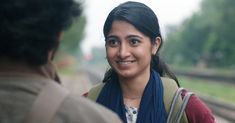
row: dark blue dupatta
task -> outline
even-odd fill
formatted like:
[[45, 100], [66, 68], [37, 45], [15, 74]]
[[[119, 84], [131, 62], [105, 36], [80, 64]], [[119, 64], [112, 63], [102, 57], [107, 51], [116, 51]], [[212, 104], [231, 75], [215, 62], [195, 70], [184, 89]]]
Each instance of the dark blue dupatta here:
[[[163, 87], [162, 82], [159, 75], [156, 71], [152, 70], [151, 71], [150, 78], [148, 83], [145, 88], [140, 104], [139, 110], [136, 123], [165, 123], [167, 118], [167, 113], [166, 113], [164, 104], [163, 99]], [[118, 79], [116, 75], [112, 75], [111, 80], [105, 84], [96, 101], [97, 102], [106, 107], [117, 113], [124, 123], [128, 123], [127, 122], [125, 111], [125, 108], [123, 100], [123, 98], [120, 86]]]

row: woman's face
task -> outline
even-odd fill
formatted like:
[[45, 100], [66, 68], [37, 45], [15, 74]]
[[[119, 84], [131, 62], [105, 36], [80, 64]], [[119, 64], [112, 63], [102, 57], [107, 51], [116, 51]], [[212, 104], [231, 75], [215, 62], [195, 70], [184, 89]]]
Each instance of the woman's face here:
[[156, 43], [154, 44], [151, 43], [150, 38], [145, 35], [141, 32], [137, 30], [134, 26], [129, 23], [125, 21], [114, 21], [112, 25], [111, 29], [106, 39], [106, 53], [108, 61], [112, 68], [116, 71], [119, 76], [119, 77], [128, 78], [132, 78], [142, 74], [146, 74], [145, 72], [150, 72], [151, 55], [155, 54], [156, 53], [161, 42], [161, 40], [158, 36], [156, 39]]

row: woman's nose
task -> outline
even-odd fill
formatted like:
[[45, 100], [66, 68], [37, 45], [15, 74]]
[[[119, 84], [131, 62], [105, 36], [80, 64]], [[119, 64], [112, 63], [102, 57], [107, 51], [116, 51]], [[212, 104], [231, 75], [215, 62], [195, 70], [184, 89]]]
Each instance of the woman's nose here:
[[130, 48], [125, 44], [121, 44], [119, 48], [118, 56], [121, 58], [125, 58], [129, 56], [130, 54]]

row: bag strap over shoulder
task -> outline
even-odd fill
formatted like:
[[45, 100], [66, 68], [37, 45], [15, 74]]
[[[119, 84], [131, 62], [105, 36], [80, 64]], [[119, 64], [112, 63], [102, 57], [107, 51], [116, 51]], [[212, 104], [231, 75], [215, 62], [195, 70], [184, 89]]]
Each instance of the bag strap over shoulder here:
[[163, 83], [164, 89], [164, 102], [165, 108], [168, 113], [168, 116], [167, 123], [188, 123], [188, 120], [185, 111], [185, 109], [189, 100], [189, 98], [194, 94], [190, 92], [186, 93], [186, 94], [183, 100], [182, 99], [181, 94], [184, 89], [183, 88], [179, 88], [175, 81], [171, 79], [167, 78], [161, 77]]
[[177, 118], [176, 123], [180, 123], [181, 118], [184, 112], [188, 102], [191, 96], [194, 95], [192, 92], [188, 92], [184, 98], [183, 100], [183, 104], [182, 104], [180, 109], [177, 113], [177, 117], [176, 115]]
[[87, 97], [92, 100], [95, 101], [96, 101], [102, 89], [105, 84], [106, 83], [100, 83], [98, 84], [90, 90]]
[[37, 98], [33, 104], [31, 109], [26, 117], [26, 119], [25, 123], [49, 123], [52, 119], [56, 112], [58, 108], [68, 94], [69, 92], [65, 89], [59, 86], [59, 84], [55, 83], [56, 82], [49, 80], [45, 80], [48, 81], [46, 85], [39, 94]]
[[176, 92], [172, 102], [171, 101], [170, 110], [168, 113], [167, 123], [171, 123], [174, 117], [176, 120], [177, 116], [176, 118], [176, 112], [174, 116], [173, 114], [174, 110], [175, 110], [177, 101], [179, 97], [180, 97], [182, 92], [184, 89], [182, 88], [178, 88]]

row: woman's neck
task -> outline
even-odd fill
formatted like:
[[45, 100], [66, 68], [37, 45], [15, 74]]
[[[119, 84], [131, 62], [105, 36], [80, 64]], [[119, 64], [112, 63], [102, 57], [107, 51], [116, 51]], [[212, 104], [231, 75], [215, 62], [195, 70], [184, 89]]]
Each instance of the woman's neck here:
[[[138, 106], [140, 102], [145, 88], [149, 80], [150, 76], [150, 72], [145, 72], [145, 73], [132, 78], [127, 78], [129, 79], [119, 77], [119, 79], [123, 95], [124, 101], [124, 103], [130, 106], [133, 106], [138, 107]], [[129, 103], [131, 104], [128, 104]]]

